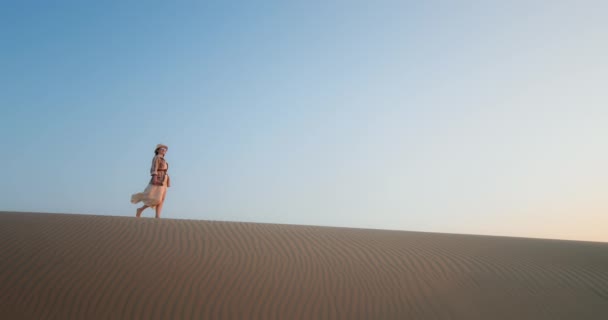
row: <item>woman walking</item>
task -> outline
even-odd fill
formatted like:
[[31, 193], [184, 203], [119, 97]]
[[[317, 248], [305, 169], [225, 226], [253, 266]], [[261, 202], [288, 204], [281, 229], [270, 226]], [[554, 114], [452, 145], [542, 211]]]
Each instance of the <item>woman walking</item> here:
[[156, 213], [155, 218], [160, 218], [161, 213], [167, 189], [170, 185], [170, 179], [167, 173], [168, 165], [164, 157], [168, 149], [167, 145], [157, 144], [155, 151], [155, 156], [153, 157], [152, 164], [150, 171], [152, 177], [148, 185], [142, 193], [133, 194], [130, 201], [134, 204], [142, 201], [144, 205], [136, 210], [136, 216], [138, 219], [146, 208], [155, 208]]

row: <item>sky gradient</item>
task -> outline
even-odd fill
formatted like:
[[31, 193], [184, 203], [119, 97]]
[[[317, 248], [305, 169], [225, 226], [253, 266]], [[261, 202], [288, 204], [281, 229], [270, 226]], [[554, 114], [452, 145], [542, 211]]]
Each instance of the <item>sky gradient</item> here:
[[150, 162], [156, 143], [168, 144], [171, 181], [162, 217], [169, 218], [264, 222], [601, 241], [608, 241], [608, 89], [608, 1], [273, 1], [103, 2], [57, 1], [53, 3], [24, 1], [1, 3], [0, 18], [0, 134], [3, 144], [3, 177], [0, 186], [0, 210], [57, 212], [134, 216], [136, 206], [129, 203], [130, 194], [142, 191], [148, 182]]

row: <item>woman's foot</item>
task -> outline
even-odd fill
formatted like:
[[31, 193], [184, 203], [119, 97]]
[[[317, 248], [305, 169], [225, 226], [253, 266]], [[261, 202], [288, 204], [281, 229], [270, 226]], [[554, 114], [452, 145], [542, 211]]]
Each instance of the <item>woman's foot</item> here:
[[140, 218], [141, 215], [144, 209], [145, 208], [137, 208], [136, 211], [136, 217], [139, 218]]

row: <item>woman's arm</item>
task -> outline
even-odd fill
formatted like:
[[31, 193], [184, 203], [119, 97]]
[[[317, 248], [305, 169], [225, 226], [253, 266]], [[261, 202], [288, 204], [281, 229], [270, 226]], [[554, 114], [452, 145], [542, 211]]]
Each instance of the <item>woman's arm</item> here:
[[158, 174], [158, 171], [157, 173], [160, 163], [160, 158], [157, 154], [157, 156], [154, 156], [153, 160], [152, 158], [152, 163], [150, 171], [151, 175], [153, 175], [153, 176]]
[[158, 171], [160, 163], [160, 158], [157, 154], [153, 159], [150, 171], [152, 178], [152, 184], [158, 185], [160, 181], [158, 181], [159, 179]]

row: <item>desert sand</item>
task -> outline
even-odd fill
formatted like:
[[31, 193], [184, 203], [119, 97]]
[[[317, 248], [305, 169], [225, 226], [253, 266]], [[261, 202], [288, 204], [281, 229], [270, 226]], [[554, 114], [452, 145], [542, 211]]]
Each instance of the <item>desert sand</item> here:
[[84, 215], [2, 212], [0, 218], [0, 319], [7, 319], [324, 319], [599, 319], [608, 319], [608, 243], [342, 228], [248, 223]]

